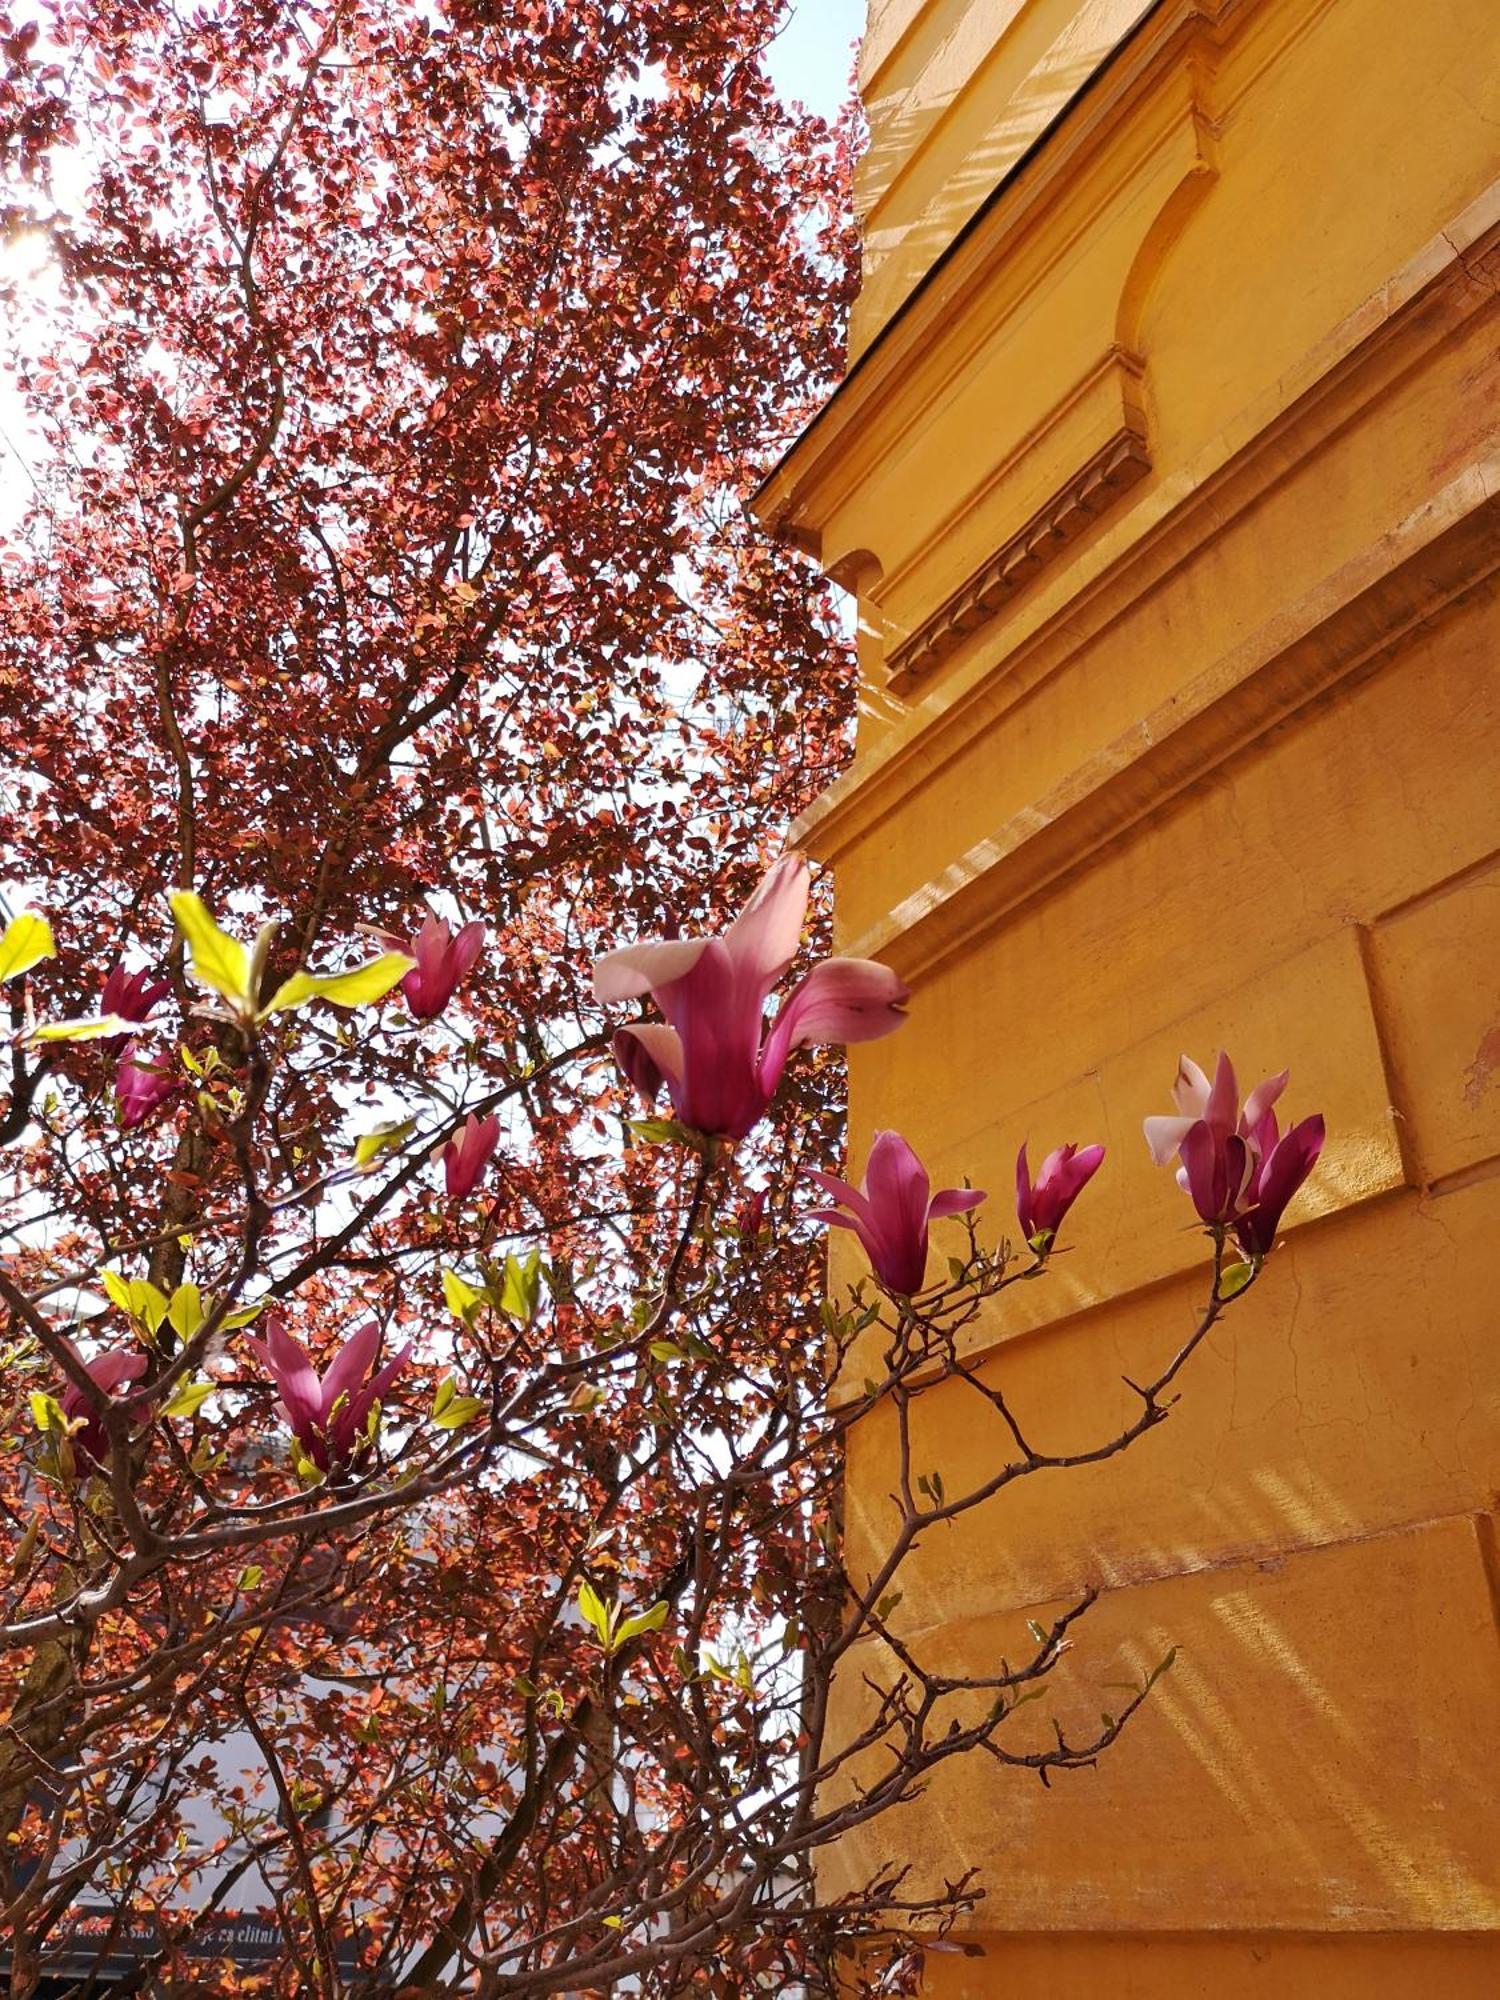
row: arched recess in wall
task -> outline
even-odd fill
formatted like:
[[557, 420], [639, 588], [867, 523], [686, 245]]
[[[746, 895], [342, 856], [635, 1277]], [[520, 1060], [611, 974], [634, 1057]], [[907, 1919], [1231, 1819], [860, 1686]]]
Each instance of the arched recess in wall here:
[[1195, 156], [1193, 163], [1172, 190], [1143, 235], [1125, 277], [1116, 309], [1114, 339], [1117, 349], [1144, 359], [1143, 328], [1147, 305], [1185, 228], [1216, 182], [1219, 174], [1219, 125], [1211, 110], [1212, 71], [1202, 62], [1192, 64], [1192, 121]]

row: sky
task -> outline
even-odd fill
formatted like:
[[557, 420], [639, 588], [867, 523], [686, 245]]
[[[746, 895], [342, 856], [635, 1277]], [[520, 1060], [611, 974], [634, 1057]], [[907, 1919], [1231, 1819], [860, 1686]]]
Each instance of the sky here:
[[811, 111], [832, 118], [844, 101], [854, 45], [864, 30], [866, 0], [794, 0], [787, 24], [768, 53], [768, 68], [783, 97], [801, 100]]

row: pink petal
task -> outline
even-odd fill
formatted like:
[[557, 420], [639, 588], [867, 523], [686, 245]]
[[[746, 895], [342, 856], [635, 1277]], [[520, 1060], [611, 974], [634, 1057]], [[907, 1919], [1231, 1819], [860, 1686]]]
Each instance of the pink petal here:
[[896, 1290], [913, 1291], [920, 1288], [925, 1271], [930, 1183], [927, 1171], [907, 1141], [895, 1132], [886, 1131], [875, 1134], [866, 1170], [865, 1183], [872, 1219], [871, 1239], [867, 1245], [880, 1275]]
[[694, 967], [709, 941], [695, 940], [643, 942], [613, 950], [596, 960], [593, 967], [595, 996], [602, 1004], [638, 997], [684, 978]]
[[1178, 1151], [1187, 1133], [1197, 1121], [1196, 1117], [1160, 1115], [1146, 1118], [1143, 1123], [1144, 1134], [1154, 1162], [1158, 1167], [1167, 1164]]
[[341, 1395], [348, 1395], [352, 1403], [355, 1392], [363, 1382], [378, 1354], [383, 1333], [378, 1322], [371, 1320], [359, 1329], [342, 1347], [323, 1380], [321, 1394], [321, 1416], [325, 1423]]
[[783, 855], [771, 868], [723, 938], [740, 976], [758, 986], [763, 996], [769, 992], [796, 955], [809, 896], [809, 870], [804, 856], [794, 852]]
[[262, 1358], [271, 1371], [278, 1391], [292, 1421], [292, 1428], [298, 1432], [318, 1419], [321, 1406], [320, 1388], [317, 1375], [303, 1349], [287, 1331], [280, 1318], [269, 1318], [267, 1324], [267, 1337], [264, 1342], [247, 1335], [247, 1342]]
[[1209, 1100], [1211, 1086], [1205, 1072], [1184, 1053], [1179, 1060], [1179, 1067], [1173, 1086], [1173, 1096], [1179, 1112], [1190, 1123], [1203, 1116]]
[[849, 1215], [838, 1209], [817, 1209], [807, 1211], [805, 1220], [820, 1222], [828, 1226], [855, 1230], [857, 1226], [856, 1221]]
[[769, 1093], [779, 1080], [789, 1054], [796, 1048], [823, 1043], [855, 1043], [878, 1038], [901, 1026], [909, 990], [891, 969], [874, 961], [833, 958], [815, 965], [781, 1008], [759, 1061], [762, 1085]]
[[1221, 1133], [1227, 1134], [1235, 1129], [1238, 1117], [1238, 1086], [1233, 1066], [1226, 1052], [1221, 1051], [1218, 1057], [1214, 1081], [1203, 1116], [1207, 1123]]
[[1241, 1120], [1242, 1134], [1254, 1134], [1264, 1118], [1283, 1093], [1289, 1080], [1289, 1069], [1258, 1083], [1246, 1099]]
[[410, 952], [417, 962], [417, 969], [424, 983], [441, 980], [450, 942], [449, 926], [442, 919], [428, 914], [411, 945]]
[[629, 1081], [648, 1103], [654, 1101], [665, 1081], [680, 1079], [683, 1066], [682, 1043], [675, 1029], [660, 1024], [640, 1024], [619, 1029], [613, 1039], [613, 1050], [618, 1064]]
[[413, 1351], [412, 1343], [407, 1343], [373, 1375], [368, 1385], [369, 1401], [384, 1400], [387, 1389], [408, 1364]]
[[461, 927], [453, 941], [450, 961], [455, 982], [464, 978], [472, 968], [483, 949], [486, 937], [486, 928], [482, 922], [472, 921]]
[[144, 1354], [126, 1349], [113, 1349], [99, 1355], [86, 1365], [88, 1374], [98, 1388], [109, 1394], [123, 1383], [133, 1381], [146, 1371], [147, 1358]]
[[931, 1200], [928, 1210], [928, 1220], [942, 1219], [974, 1208], [986, 1199], [986, 1191], [970, 1189], [946, 1189], [938, 1192]]
[[865, 1194], [837, 1176], [817, 1169], [805, 1169], [804, 1177], [813, 1181], [832, 1199], [846, 1208], [854, 1215], [863, 1219], [869, 1219], [870, 1205]]

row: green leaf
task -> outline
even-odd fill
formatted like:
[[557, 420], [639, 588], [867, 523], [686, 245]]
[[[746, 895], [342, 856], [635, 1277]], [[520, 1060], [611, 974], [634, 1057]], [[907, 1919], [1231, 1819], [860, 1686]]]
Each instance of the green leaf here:
[[196, 1284], [184, 1283], [175, 1288], [168, 1305], [166, 1317], [169, 1323], [184, 1341], [190, 1340], [204, 1322], [205, 1316], [200, 1290]]
[[168, 896], [173, 915], [189, 949], [193, 970], [199, 982], [233, 1004], [242, 1014], [251, 1011], [251, 997], [249, 989], [250, 961], [245, 945], [219, 928], [201, 899], [191, 891], [177, 891]]
[[264, 1309], [264, 1301], [250, 1306], [240, 1308], [226, 1315], [221, 1324], [224, 1331], [237, 1329], [253, 1322]]
[[676, 1120], [648, 1118], [627, 1121], [627, 1129], [638, 1139], [648, 1145], [672, 1143], [686, 1144], [697, 1149], [701, 1144], [701, 1135]]
[[237, 1581], [237, 1587], [243, 1591], [253, 1590], [263, 1581], [264, 1571], [260, 1565], [251, 1565], [242, 1570]]
[[1227, 1266], [1221, 1271], [1218, 1294], [1220, 1301], [1228, 1301], [1246, 1288], [1256, 1274], [1255, 1264], [1248, 1262], [1237, 1262]]
[[119, 1309], [133, 1316], [133, 1301], [130, 1281], [111, 1269], [103, 1269], [100, 1274], [101, 1284], [107, 1296]]
[[541, 1282], [541, 1260], [539, 1252], [531, 1251], [523, 1262], [513, 1254], [507, 1254], [504, 1269], [504, 1281], [500, 1301], [500, 1310], [528, 1325], [534, 1316], [540, 1296]]
[[904, 1592], [899, 1589], [888, 1593], [880, 1599], [875, 1608], [875, 1617], [883, 1623], [903, 1600]]
[[434, 1412], [436, 1424], [444, 1430], [456, 1430], [471, 1421], [486, 1409], [485, 1401], [471, 1396], [454, 1396], [446, 1404], [441, 1413]]
[[654, 1359], [664, 1362], [683, 1361], [690, 1359], [686, 1351], [675, 1343], [667, 1340], [658, 1340], [650, 1343], [649, 1352]]
[[450, 1376], [445, 1378], [436, 1386], [432, 1409], [433, 1417], [439, 1417], [454, 1398], [456, 1391], [454, 1379]]
[[166, 1295], [147, 1279], [129, 1279], [107, 1268], [99, 1274], [102, 1287], [112, 1302], [134, 1320], [156, 1333], [168, 1315], [169, 1303]]
[[416, 960], [401, 952], [386, 952], [361, 965], [340, 973], [317, 975], [300, 971], [293, 974], [281, 985], [261, 1012], [261, 1017], [297, 1008], [316, 998], [345, 1008], [374, 1003], [383, 998], [415, 967]]
[[614, 1649], [618, 1649], [631, 1639], [645, 1632], [659, 1630], [665, 1623], [669, 1614], [669, 1606], [666, 1601], [658, 1601], [645, 1612], [629, 1617], [621, 1623], [615, 1636]]
[[15, 915], [0, 936], [0, 983], [26, 972], [43, 959], [55, 957], [55, 945], [49, 922], [36, 911], [27, 910]]
[[385, 1151], [400, 1146], [413, 1131], [417, 1122], [414, 1117], [382, 1124], [357, 1139], [354, 1151], [354, 1159], [357, 1166], [367, 1166]]
[[210, 1379], [183, 1383], [164, 1406], [163, 1413], [168, 1416], [192, 1416], [217, 1386]]
[[607, 1915], [601, 1919], [602, 1924], [614, 1930], [624, 1929], [624, 1918], [619, 1915]]
[[612, 1614], [589, 1583], [585, 1580], [579, 1587], [577, 1605], [580, 1615], [595, 1634], [601, 1646], [608, 1650], [612, 1625]]
[[54, 1432], [65, 1434], [68, 1428], [67, 1420], [59, 1403], [50, 1395], [41, 1391], [32, 1391], [28, 1399], [34, 1423], [43, 1434]]
[[444, 1297], [449, 1311], [456, 1317], [467, 1322], [476, 1308], [487, 1302], [484, 1291], [475, 1288], [453, 1271], [445, 1269], [442, 1274]]
[[80, 1042], [128, 1032], [132, 1024], [115, 1014], [93, 1017], [78, 1017], [40, 1025], [33, 1030], [29, 1038], [33, 1043]]

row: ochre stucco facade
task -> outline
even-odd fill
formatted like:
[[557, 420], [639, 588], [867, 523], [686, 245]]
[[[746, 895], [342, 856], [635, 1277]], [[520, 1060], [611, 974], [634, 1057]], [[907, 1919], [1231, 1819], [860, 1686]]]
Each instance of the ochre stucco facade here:
[[[915, 988], [910, 1027], [852, 1056], [851, 1156], [857, 1169], [877, 1125], [903, 1130], [943, 1182], [970, 1174], [1003, 1224], [1016, 1145], [1103, 1139], [1110, 1155], [1069, 1227], [1073, 1253], [982, 1323], [973, 1351], [1057, 1450], [1096, 1441], [1129, 1410], [1122, 1382], [1168, 1354], [1203, 1294], [1203, 1251], [1170, 1175], [1150, 1166], [1139, 1121], [1165, 1104], [1178, 1053], [1229, 1048], [1249, 1078], [1290, 1063], [1292, 1111], [1324, 1110], [1330, 1142], [1256, 1291], [1195, 1360], [1172, 1418], [1118, 1462], [1024, 1484], [920, 1546], [895, 1621], [960, 1669], [983, 1670], [1086, 1582], [1105, 1586], [1055, 1684], [1058, 1715], [1097, 1713], [1101, 1688], [1179, 1646], [1179, 1663], [1101, 1767], [1042, 1787], [975, 1761], [946, 1768], [919, 1801], [839, 1853], [831, 1879], [861, 1880], [893, 1853], [926, 1885], [978, 1865], [988, 1894], [959, 1930], [980, 1954], [930, 1959], [929, 1990], [946, 1996], [1494, 1996], [1500, 1981], [1500, 653], [1500, 14], [1481, 0], [874, 0], [861, 75], [873, 131], [862, 191], [869, 256], [846, 384], [761, 493], [760, 510], [860, 595], [863, 696], [857, 762], [797, 834], [837, 875], [842, 949], [893, 963]], [[860, 1571], [890, 1536], [891, 1427], [878, 1413], [858, 1426], [848, 1458], [847, 1552]], [[953, 1491], [1001, 1448], [947, 1388], [925, 1398], [926, 1451]]]

